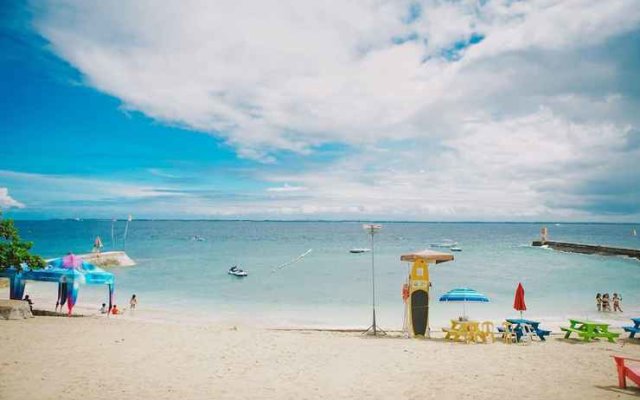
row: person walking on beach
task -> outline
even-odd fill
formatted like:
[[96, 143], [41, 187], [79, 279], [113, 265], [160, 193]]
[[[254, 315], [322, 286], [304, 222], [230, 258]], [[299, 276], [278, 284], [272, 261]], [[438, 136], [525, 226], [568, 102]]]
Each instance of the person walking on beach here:
[[137, 298], [135, 294], [133, 294], [130, 300], [130, 310], [133, 311], [135, 310], [137, 303]]
[[623, 311], [620, 306], [621, 298], [617, 293], [614, 293], [613, 296], [613, 302], [614, 312], [618, 311], [623, 312]]
[[608, 293], [605, 293], [602, 298], [602, 311], [611, 311], [610, 298]]
[[599, 293], [597, 293], [596, 298], [596, 303], [598, 312], [601, 312], [602, 310], [602, 295]]

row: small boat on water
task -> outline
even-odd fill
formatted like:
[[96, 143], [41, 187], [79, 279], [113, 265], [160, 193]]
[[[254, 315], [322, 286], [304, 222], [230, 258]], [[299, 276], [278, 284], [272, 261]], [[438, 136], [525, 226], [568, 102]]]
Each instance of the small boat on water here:
[[354, 254], [365, 253], [370, 251], [370, 249], [366, 248], [352, 248], [354, 249], [350, 249], [349, 252]]
[[449, 239], [446, 239], [438, 243], [431, 243], [429, 246], [433, 248], [448, 248], [450, 249], [454, 247], [458, 247], [458, 243], [454, 241]]
[[448, 249], [453, 252], [461, 252], [462, 250], [462, 248], [457, 245], [453, 246]]
[[233, 266], [228, 270], [228, 274], [233, 275], [239, 277], [244, 277], [248, 276], [248, 273], [240, 268], [236, 267], [238, 266]]

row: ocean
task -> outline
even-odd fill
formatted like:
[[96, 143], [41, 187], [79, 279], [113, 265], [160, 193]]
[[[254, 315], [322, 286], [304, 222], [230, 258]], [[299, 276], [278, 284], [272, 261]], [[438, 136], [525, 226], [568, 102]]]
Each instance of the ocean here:
[[[138, 263], [133, 267], [111, 268], [116, 277], [116, 304], [126, 307], [132, 293], [139, 297], [137, 316], [153, 319], [177, 319], [182, 321], [225, 320], [279, 327], [321, 327], [366, 328], [371, 322], [372, 297], [371, 284], [371, 253], [351, 254], [349, 250], [355, 247], [370, 247], [369, 238], [359, 222], [188, 221], [131, 221], [125, 243], [123, 238], [126, 221], [116, 221], [112, 240], [112, 222], [97, 220], [16, 221], [23, 237], [34, 242], [34, 252], [48, 258], [62, 256], [68, 252], [83, 253], [91, 251], [95, 236], [101, 236], [106, 250], [124, 250]], [[438, 303], [439, 296], [455, 287], [470, 287], [488, 296], [490, 303], [467, 304], [467, 314], [474, 319], [497, 321], [519, 315], [512, 308], [514, 293], [519, 281], [524, 285], [528, 310], [526, 316], [558, 324], [570, 317], [621, 321], [640, 314], [640, 261], [626, 258], [564, 253], [530, 246], [532, 240], [538, 238], [542, 223], [417, 223], [387, 222], [375, 237], [374, 252], [378, 325], [387, 329], [402, 328], [404, 307], [400, 290], [406, 278], [409, 263], [399, 261], [401, 254], [426, 248], [445, 239], [457, 241], [463, 249], [452, 261], [430, 267], [432, 282], [430, 320], [432, 326], [446, 325], [448, 320], [462, 314], [462, 303]], [[632, 236], [633, 224], [547, 224], [551, 240], [640, 248], [640, 237]], [[621, 293], [624, 314], [600, 313], [596, 312], [594, 297], [597, 292]], [[39, 306], [45, 303], [55, 304], [56, 288], [54, 284], [29, 282], [26, 288]], [[106, 298], [106, 288], [82, 286], [79, 295], [79, 306], [96, 310]], [[250, 273], [247, 278], [229, 276], [226, 270], [236, 264]], [[310, 249], [309, 254], [287, 265]]]

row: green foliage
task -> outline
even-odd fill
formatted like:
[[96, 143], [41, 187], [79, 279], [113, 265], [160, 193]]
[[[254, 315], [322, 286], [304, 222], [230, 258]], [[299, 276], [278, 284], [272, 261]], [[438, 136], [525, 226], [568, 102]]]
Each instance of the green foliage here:
[[31, 269], [39, 269], [45, 267], [45, 261], [41, 257], [30, 253], [33, 243], [31, 242], [22, 241], [20, 237], [17, 229], [14, 224], [13, 220], [3, 218], [0, 210], [0, 271], [1, 271], [13, 266], [21, 270], [21, 264], [26, 263]]

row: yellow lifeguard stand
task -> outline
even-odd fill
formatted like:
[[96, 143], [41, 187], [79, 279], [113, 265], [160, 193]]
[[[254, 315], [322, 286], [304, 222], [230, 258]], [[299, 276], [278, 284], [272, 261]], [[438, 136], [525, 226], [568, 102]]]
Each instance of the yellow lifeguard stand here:
[[429, 263], [440, 263], [454, 260], [453, 254], [427, 250], [422, 251], [401, 255], [401, 261], [407, 261], [412, 263], [405, 286], [403, 288], [403, 299], [405, 302], [405, 328], [407, 333], [414, 337], [430, 337], [428, 320], [429, 312], [429, 291], [431, 284], [429, 276]]

